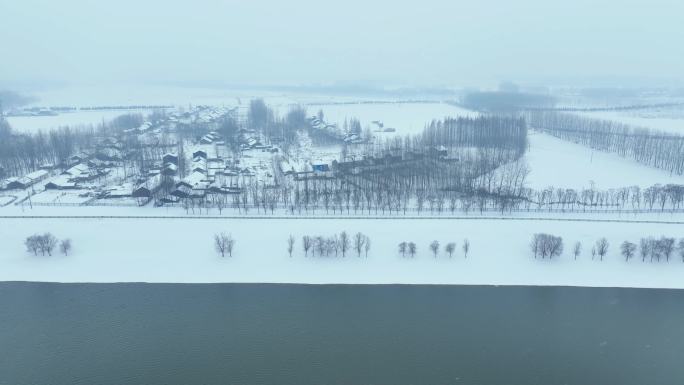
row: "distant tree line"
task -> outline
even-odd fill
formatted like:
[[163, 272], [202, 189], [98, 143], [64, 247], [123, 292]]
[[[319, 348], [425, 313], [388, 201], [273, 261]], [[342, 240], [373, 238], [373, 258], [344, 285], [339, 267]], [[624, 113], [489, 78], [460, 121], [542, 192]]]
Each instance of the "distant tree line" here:
[[494, 112], [511, 112], [529, 108], [550, 108], [554, 106], [556, 102], [554, 98], [548, 95], [519, 92], [501, 91], [492, 91], [490, 92], [471, 92], [465, 95], [462, 99], [462, 104], [467, 108], [483, 111]]

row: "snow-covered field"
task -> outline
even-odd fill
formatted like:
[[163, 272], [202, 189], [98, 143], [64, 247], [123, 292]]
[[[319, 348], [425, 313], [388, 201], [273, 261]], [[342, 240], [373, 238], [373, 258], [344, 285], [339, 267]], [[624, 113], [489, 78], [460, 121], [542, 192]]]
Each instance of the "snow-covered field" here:
[[684, 183], [684, 176], [673, 176], [665, 171], [640, 164], [630, 159], [624, 158], [614, 154], [593, 150], [585, 146], [562, 140], [549, 135], [530, 131], [529, 140], [529, 150], [525, 156], [531, 171], [527, 180], [529, 188], [542, 189], [550, 186], [576, 189], [590, 187], [592, 180], [598, 189], [605, 189], [632, 186], [648, 187], [655, 184]]
[[[642, 263], [638, 257], [626, 263], [618, 253], [618, 244], [627, 239], [637, 243], [641, 236], [681, 236], [682, 226], [674, 224], [566, 222], [481, 219], [463, 220], [409, 219], [403, 220], [321, 219], [11, 219], [4, 218], [0, 239], [0, 280], [80, 282], [245, 282], [348, 283], [547, 285], [684, 288], [684, 263], [676, 256], [668, 263]], [[353, 233], [360, 231], [371, 237], [372, 246], [368, 259], [351, 254], [344, 258], [303, 257], [301, 235], [331, 235], [343, 230]], [[74, 248], [71, 256], [36, 257], [25, 252], [22, 242], [27, 235], [49, 231], [61, 238], [72, 238]], [[529, 250], [529, 240], [534, 232], [545, 232], [564, 236], [567, 251], [556, 260], [535, 260]], [[212, 236], [219, 231], [230, 232], [236, 240], [234, 257], [220, 258], [213, 249]], [[603, 262], [592, 260], [589, 251], [593, 242], [604, 235], [610, 242], [609, 253]], [[443, 245], [452, 241], [457, 242], [457, 253], [451, 260], [443, 251], [434, 259], [427, 246], [432, 240], [439, 240]], [[419, 247], [415, 259], [401, 258], [396, 249], [400, 241], [414, 241]], [[583, 253], [576, 262], [568, 251], [575, 241], [583, 242]], [[289, 258], [286, 251], [286, 238], [290, 233], [297, 237], [293, 258]], [[468, 259], [463, 257], [461, 249], [464, 237], [472, 242]]]
[[438, 120], [447, 117], [465, 116], [474, 117], [479, 113], [444, 103], [399, 103], [369, 104], [357, 104], [315, 105], [307, 106], [308, 115], [314, 115], [321, 109], [324, 114], [324, 120], [328, 123], [336, 123], [341, 127], [344, 123], [345, 119], [358, 118], [364, 128], [368, 126], [374, 128], [373, 121], [383, 122], [385, 128], [395, 128], [397, 135], [415, 134], [422, 132], [426, 124], [433, 120]]
[[682, 109], [676, 110], [670, 108], [663, 111], [655, 110], [639, 111], [613, 111], [591, 112], [580, 112], [576, 114], [595, 119], [610, 120], [637, 127], [677, 134], [684, 135], [684, 112]]
[[12, 116], [6, 118], [14, 131], [24, 133], [34, 133], [40, 131], [46, 132], [52, 129], [65, 126], [75, 127], [92, 125], [96, 126], [104, 122], [108, 122], [120, 115], [131, 113], [139, 113], [146, 115], [150, 113], [150, 110], [135, 109], [137, 110], [112, 110], [92, 111], [88, 110], [82, 111], [59, 113], [61, 114], [50, 116]]

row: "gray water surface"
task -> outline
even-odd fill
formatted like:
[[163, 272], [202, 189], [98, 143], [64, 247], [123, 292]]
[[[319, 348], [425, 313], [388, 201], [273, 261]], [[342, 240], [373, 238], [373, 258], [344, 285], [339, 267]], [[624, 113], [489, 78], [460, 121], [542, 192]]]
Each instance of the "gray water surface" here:
[[392, 384], [480, 384], [484, 385], [513, 384], [567, 385], [616, 384], [633, 385], [684, 384], [684, 291], [666, 290], [529, 287], [412, 286], [336, 286], [220, 284], [188, 285], [164, 284], [78, 284], [0, 283], [0, 385], [48, 384], [259, 384]]

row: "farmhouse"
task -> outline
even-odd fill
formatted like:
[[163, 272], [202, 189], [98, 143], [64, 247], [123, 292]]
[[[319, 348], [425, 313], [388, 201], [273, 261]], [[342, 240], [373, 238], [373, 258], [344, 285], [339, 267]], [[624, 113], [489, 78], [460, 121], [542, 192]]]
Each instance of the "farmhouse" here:
[[74, 182], [83, 182], [90, 181], [96, 179], [105, 174], [97, 170], [91, 168], [85, 164], [79, 164], [61, 173], [69, 176], [69, 181]]
[[205, 151], [201, 150], [194, 151], [192, 155], [193, 159], [200, 158], [207, 159], [207, 154]]
[[203, 144], [210, 144], [214, 143], [217, 139], [213, 134], [206, 134], [208, 135], [204, 135], [200, 140], [200, 143]]
[[153, 196], [162, 186], [162, 180], [161, 175], [158, 174], [148, 179], [144, 182], [137, 186], [133, 191], [131, 195], [133, 197], [144, 197], [149, 198]]
[[59, 190], [76, 189], [80, 187], [74, 182], [71, 182], [68, 176], [63, 175], [49, 182], [45, 186], [45, 190]]
[[20, 179], [13, 178], [13, 180], [8, 180], [6, 189], [25, 189], [47, 178], [50, 174], [45, 170], [39, 170], [28, 174]]
[[170, 153], [168, 153], [164, 155], [162, 159], [164, 165], [171, 164], [178, 166], [178, 162], [179, 160], [177, 155]]
[[208, 188], [209, 184], [204, 174], [199, 172], [194, 172], [187, 177], [176, 184], [176, 188], [171, 194], [182, 198], [199, 195], [204, 196], [204, 192]]
[[177, 172], [178, 168], [176, 164], [171, 163], [167, 163], [161, 171], [162, 174], [166, 176], [175, 176]]
[[68, 163], [70, 165], [72, 165], [80, 163], [89, 159], [89, 156], [83, 153], [80, 153], [73, 155], [69, 158]]

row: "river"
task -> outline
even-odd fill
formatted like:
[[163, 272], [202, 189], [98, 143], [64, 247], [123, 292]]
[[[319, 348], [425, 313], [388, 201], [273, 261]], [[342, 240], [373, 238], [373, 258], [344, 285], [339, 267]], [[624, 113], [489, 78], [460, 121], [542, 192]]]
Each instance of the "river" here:
[[374, 286], [225, 284], [60, 284], [0, 282], [0, 384], [147, 384], [264, 384], [376, 384], [589, 385], [593, 384], [650, 385], [684, 383], [684, 291], [632, 289], [548, 287], [425, 286], [378, 285]]

